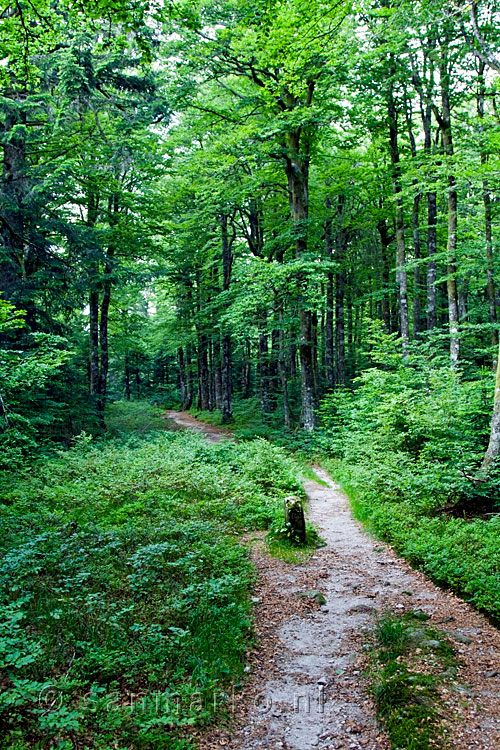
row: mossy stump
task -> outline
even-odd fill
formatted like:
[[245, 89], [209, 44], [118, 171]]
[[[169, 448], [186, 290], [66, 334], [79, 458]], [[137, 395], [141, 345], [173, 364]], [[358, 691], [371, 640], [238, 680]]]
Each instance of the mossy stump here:
[[289, 496], [284, 499], [284, 507], [285, 523], [289, 524], [293, 541], [297, 543], [304, 544], [306, 540], [306, 528], [304, 512], [302, 501], [298, 496]]

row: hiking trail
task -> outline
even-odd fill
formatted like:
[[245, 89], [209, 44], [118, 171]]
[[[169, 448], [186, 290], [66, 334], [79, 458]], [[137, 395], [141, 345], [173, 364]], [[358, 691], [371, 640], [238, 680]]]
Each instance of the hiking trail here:
[[[486, 618], [452, 593], [439, 589], [423, 574], [398, 557], [389, 545], [374, 540], [352, 516], [348, 500], [324, 470], [315, 466], [315, 474], [324, 484], [308, 480], [304, 484], [308, 499], [307, 516], [327, 544], [302, 564], [291, 564], [270, 556], [259, 539], [250, 544], [259, 576], [255, 591], [256, 649], [249, 654], [249, 678], [243, 688], [230, 697], [233, 717], [229, 727], [210, 728], [198, 737], [201, 750], [223, 747], [233, 750], [275, 749], [296, 750], [362, 750], [387, 750], [391, 744], [375, 719], [375, 708], [362, 673], [366, 666], [366, 632], [373, 628], [377, 616], [385, 611], [400, 613], [420, 609], [430, 616], [429, 625], [447, 631], [461, 661], [456, 679], [446, 683], [443, 693], [447, 709], [450, 748], [496, 750], [500, 749], [500, 633]], [[201, 422], [185, 412], [169, 411], [164, 416], [178, 427], [196, 430], [215, 442], [232, 436], [227, 431]], [[327, 599], [323, 606], [297, 595], [316, 589]]]

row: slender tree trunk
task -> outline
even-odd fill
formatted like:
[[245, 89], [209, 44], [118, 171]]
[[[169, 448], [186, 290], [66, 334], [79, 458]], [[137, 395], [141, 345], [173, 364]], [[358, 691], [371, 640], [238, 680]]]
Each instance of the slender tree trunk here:
[[420, 265], [421, 253], [420, 230], [420, 219], [419, 221], [421, 196], [419, 192], [414, 198], [412, 212], [413, 246], [415, 264], [414, 271], [413, 310], [413, 331], [415, 339], [419, 337], [421, 330], [421, 315], [420, 292]]
[[[495, 350], [493, 358], [493, 366], [496, 367], [496, 352], [499, 342], [498, 332], [496, 328], [497, 318], [496, 293], [493, 268], [493, 244], [492, 221], [492, 203], [488, 180], [485, 177], [482, 182], [483, 194], [485, 236], [485, 251], [487, 274], [487, 282], [486, 287], [488, 303], [489, 322], [492, 326], [491, 333], [491, 343]], [[485, 81], [484, 77], [485, 63], [481, 61], [479, 64], [478, 77], [478, 87], [477, 106], [478, 116], [480, 120], [480, 129], [481, 138], [484, 138], [484, 128], [483, 123], [485, 111]], [[486, 152], [483, 144], [481, 150], [481, 166], [484, 168], [488, 160], [488, 156]]]
[[352, 293], [350, 284], [347, 284], [347, 288], [348, 292], [347, 297], [347, 343], [348, 349], [349, 371], [349, 375], [352, 379], [355, 375], [356, 367], [355, 358], [356, 360], [353, 329], [353, 316]]
[[186, 399], [185, 403], [183, 405], [183, 410], [189, 410], [193, 403], [194, 398], [193, 391], [193, 374], [192, 369], [191, 348], [189, 344], [186, 347], [185, 367], [186, 371], [186, 384], [187, 388]]
[[215, 407], [222, 411], [222, 368], [221, 347], [220, 342], [219, 333], [216, 329], [213, 344], [213, 356], [214, 378], [214, 387]]
[[335, 340], [336, 344], [335, 349], [336, 354], [335, 369], [335, 382], [342, 387], [345, 383], [345, 334], [344, 329], [345, 325], [344, 308], [345, 284], [345, 271], [341, 270], [336, 273], [335, 302]]
[[381, 244], [381, 271], [383, 291], [382, 304], [382, 317], [387, 333], [391, 332], [391, 321], [390, 300], [392, 295], [390, 291], [390, 271], [389, 254], [388, 249], [393, 239], [388, 230], [386, 220], [383, 219], [378, 222], [377, 228], [380, 236]]
[[279, 307], [279, 322], [280, 326], [279, 331], [279, 371], [281, 383], [283, 402], [283, 407], [284, 423], [285, 427], [290, 428], [291, 426], [291, 416], [288, 393], [288, 384], [286, 366], [286, 359], [285, 340], [283, 324], [283, 304], [281, 303]]
[[[325, 333], [325, 354], [326, 380], [328, 388], [333, 388], [335, 381], [334, 329], [334, 272], [330, 269], [327, 273], [326, 298]], [[332, 219], [330, 212], [332, 207], [331, 201], [328, 197], [325, 204], [329, 213], [325, 225], [325, 244], [327, 261], [332, 262], [333, 256]]]
[[108, 330], [109, 312], [111, 297], [111, 285], [112, 261], [114, 252], [110, 246], [104, 270], [103, 293], [101, 303], [99, 326], [100, 369], [99, 370], [98, 407], [101, 414], [101, 418], [103, 421], [107, 392], [107, 386], [109, 366], [109, 353]]
[[259, 336], [259, 359], [260, 381], [260, 392], [261, 410], [264, 420], [271, 411], [270, 402], [269, 364], [268, 336], [265, 330], [265, 322], [261, 326], [261, 332]]
[[96, 405], [99, 397], [99, 295], [97, 289], [92, 289], [89, 295], [89, 322], [90, 344], [90, 394], [95, 397]]
[[497, 365], [495, 385], [494, 402], [489, 441], [488, 447], [482, 462], [482, 470], [488, 470], [492, 463], [497, 459], [500, 454], [500, 352], [497, 358]]
[[[418, 188], [418, 179], [413, 179], [413, 188], [415, 192], [412, 207], [412, 223], [413, 245], [414, 264], [413, 285], [413, 335], [416, 340], [419, 336], [421, 329], [420, 279], [421, 240], [420, 239], [420, 212], [421, 194]], [[417, 147], [413, 129], [413, 114], [411, 100], [408, 100], [405, 87], [405, 110], [406, 120], [412, 158], [416, 168], [418, 168], [417, 157]]]
[[428, 264], [427, 281], [427, 327], [429, 331], [437, 326], [437, 289], [436, 285], [437, 273], [437, 265], [435, 257], [437, 252], [437, 199], [436, 192], [432, 191], [427, 193], [427, 204], [428, 218], [427, 241]]
[[215, 378], [213, 356], [213, 343], [209, 338], [208, 343], [207, 351], [208, 355], [208, 382], [209, 404], [209, 411], [213, 411], [215, 407]]
[[181, 395], [181, 408], [185, 411], [185, 405], [187, 401], [187, 381], [185, 363], [183, 348], [179, 346], [178, 351], [179, 380]]
[[209, 382], [208, 351], [208, 339], [205, 333], [198, 332], [198, 345], [197, 349], [198, 371], [198, 408], [202, 411], [208, 411], [210, 403]]
[[222, 345], [223, 358], [222, 363], [222, 422], [225, 423], [232, 421], [232, 346], [230, 334], [225, 334], [223, 338]]
[[397, 258], [397, 277], [399, 296], [400, 330], [404, 355], [408, 353], [409, 336], [408, 296], [407, 283], [405, 233], [401, 179], [400, 157], [399, 153], [397, 112], [395, 104], [392, 79], [394, 72], [394, 57], [391, 52], [390, 58], [389, 81], [387, 99], [387, 106], [389, 125], [389, 138], [392, 169], [393, 191], [396, 198], [396, 211], [395, 215]]
[[277, 397], [279, 389], [279, 384], [280, 380], [279, 375], [279, 330], [273, 328], [271, 335], [271, 348], [269, 362], [270, 392], [270, 400], [272, 411], [275, 411], [277, 407]]
[[441, 132], [444, 152], [447, 158], [448, 173], [448, 226], [447, 249], [447, 289], [450, 338], [450, 353], [451, 367], [458, 367], [460, 351], [458, 302], [456, 276], [457, 226], [457, 198], [456, 179], [452, 171], [452, 161], [454, 153], [452, 133], [450, 101], [449, 95], [450, 75], [448, 67], [448, 53], [446, 43], [442, 50], [441, 67], [441, 90], [442, 116], [439, 121]]
[[246, 339], [244, 344], [243, 353], [242, 376], [242, 398], [246, 399], [250, 397], [251, 376], [251, 347], [250, 340]]
[[[232, 421], [232, 348], [231, 337], [228, 331], [225, 331], [222, 340], [222, 422], [225, 423]], [[232, 242], [229, 238], [228, 233], [228, 216], [222, 215], [220, 219], [222, 243], [223, 290], [228, 292], [231, 284], [232, 266], [233, 261], [232, 250]]]

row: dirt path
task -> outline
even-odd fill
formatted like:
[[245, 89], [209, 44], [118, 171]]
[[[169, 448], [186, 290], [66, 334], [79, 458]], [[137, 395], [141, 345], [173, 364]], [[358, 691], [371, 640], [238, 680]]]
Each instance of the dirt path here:
[[223, 439], [232, 439], [231, 433], [221, 427], [198, 421], [193, 415], [188, 412], [168, 410], [163, 413], [163, 418], [169, 421], [179, 428], [188, 429], [204, 434], [207, 438], [213, 442], [219, 442]]
[[[334, 484], [326, 472], [318, 468], [317, 475], [327, 486], [311, 481], [304, 483], [309, 501], [308, 517], [328, 544], [303, 565], [290, 565], [269, 556], [260, 544], [254, 546], [253, 557], [260, 574], [255, 598], [256, 608], [257, 650], [249, 655], [251, 676], [243, 690], [236, 693], [232, 702], [233, 718], [230, 729], [217, 729], [199, 738], [202, 750], [223, 746], [234, 750], [275, 749], [311, 750], [315, 748], [384, 750], [390, 746], [375, 721], [373, 703], [367, 693], [363, 676], [365, 631], [373, 626], [377, 614], [387, 610], [398, 612], [422, 608], [430, 617], [430, 624], [449, 632], [462, 663], [456, 681], [448, 683], [445, 695], [450, 721], [450, 748], [457, 749], [500, 750], [500, 633], [468, 605], [450, 593], [440, 590], [421, 573], [414, 570], [388, 546], [374, 541], [352, 517], [347, 498]], [[313, 602], [298, 598], [298, 594], [313, 589], [321, 590], [327, 603], [320, 608]], [[196, 422], [195, 426], [211, 440], [219, 440], [228, 434], [215, 427]], [[169, 418], [181, 426], [191, 427], [183, 413], [169, 412]]]

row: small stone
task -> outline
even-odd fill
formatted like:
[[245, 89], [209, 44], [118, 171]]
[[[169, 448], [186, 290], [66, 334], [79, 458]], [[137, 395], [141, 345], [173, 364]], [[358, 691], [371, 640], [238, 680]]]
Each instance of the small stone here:
[[496, 670], [491, 670], [486, 673], [486, 678], [489, 679], [493, 678], [499, 675], [499, 672]]
[[449, 635], [456, 641], [463, 644], [467, 645], [472, 643], [473, 639], [459, 632], [455, 632], [457, 633], [450, 633]]
[[441, 646], [441, 642], [437, 640], [431, 639], [425, 639], [421, 641], [421, 646], [425, 648], [436, 649], [440, 647]]
[[367, 613], [371, 613], [373, 612], [375, 608], [373, 606], [361, 603], [354, 606], [349, 610], [348, 614]]
[[298, 597], [302, 599], [310, 599], [315, 601], [319, 606], [326, 605], [326, 599], [323, 593], [317, 590], [309, 590], [311, 591], [306, 591], [298, 594]]
[[258, 597], [252, 597], [251, 599], [252, 603], [260, 603], [261, 599]]

